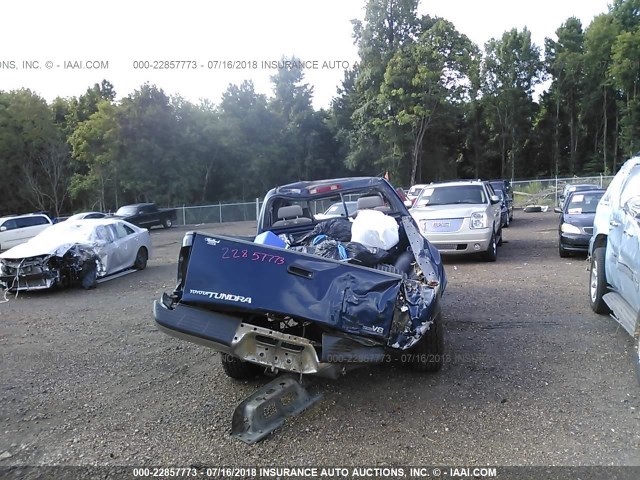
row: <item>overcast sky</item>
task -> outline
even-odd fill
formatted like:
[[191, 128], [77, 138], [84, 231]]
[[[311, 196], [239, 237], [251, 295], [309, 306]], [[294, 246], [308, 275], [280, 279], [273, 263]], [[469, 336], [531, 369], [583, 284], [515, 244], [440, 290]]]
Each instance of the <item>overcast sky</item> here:
[[[179, 94], [193, 102], [205, 97], [216, 103], [229, 84], [251, 79], [259, 92], [271, 95], [269, 77], [276, 72], [263, 63], [294, 55], [312, 63], [305, 73], [306, 81], [314, 87], [316, 108], [328, 106], [343, 76], [343, 67], [357, 61], [357, 50], [353, 44], [351, 18], [363, 19], [365, 0], [113, 0], [102, 2], [75, 0], [5, 0], [2, 5], [2, 24], [0, 28], [0, 90], [30, 88], [50, 101], [57, 96], [78, 96], [94, 83], [106, 78], [113, 84], [119, 96], [127, 95], [145, 82], [155, 83], [169, 94]], [[539, 0], [532, 2], [517, 0], [421, 0], [419, 13], [444, 17], [480, 46], [510, 29], [528, 27], [535, 43], [542, 47], [545, 36], [555, 37], [554, 31], [570, 16], [577, 16], [586, 28], [595, 15], [607, 12], [609, 0]], [[196, 67], [170, 70], [147, 69], [134, 67], [165, 60], [182, 61]], [[87, 61], [97, 61], [108, 68], [96, 70], [85, 69]], [[37, 62], [38, 69], [24, 69], [24, 61]], [[65, 61], [76, 67], [82, 62], [82, 69], [65, 67]], [[222, 62], [231, 61], [232, 69], [222, 67]]]

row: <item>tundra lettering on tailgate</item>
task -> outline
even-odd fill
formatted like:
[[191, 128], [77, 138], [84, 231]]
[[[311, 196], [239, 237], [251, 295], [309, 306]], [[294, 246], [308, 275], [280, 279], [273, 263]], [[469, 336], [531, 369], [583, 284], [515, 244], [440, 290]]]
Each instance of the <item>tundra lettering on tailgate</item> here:
[[208, 291], [191, 289], [190, 293], [194, 295], [200, 295], [220, 300], [224, 300], [236, 302], [246, 303], [250, 304], [252, 300], [251, 297], [246, 297], [233, 294], [226, 293], [212, 292]]

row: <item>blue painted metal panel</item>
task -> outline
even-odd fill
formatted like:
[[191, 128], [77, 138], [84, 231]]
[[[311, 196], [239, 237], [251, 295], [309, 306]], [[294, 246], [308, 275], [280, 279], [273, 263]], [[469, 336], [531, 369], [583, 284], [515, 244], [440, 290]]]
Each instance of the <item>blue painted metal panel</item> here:
[[348, 333], [371, 336], [382, 339], [388, 336], [391, 326], [396, 300], [402, 281], [401, 276], [320, 257], [274, 247], [224, 237], [195, 234], [182, 297], [182, 303], [205, 305], [217, 310], [245, 313], [273, 313], [311, 321]]

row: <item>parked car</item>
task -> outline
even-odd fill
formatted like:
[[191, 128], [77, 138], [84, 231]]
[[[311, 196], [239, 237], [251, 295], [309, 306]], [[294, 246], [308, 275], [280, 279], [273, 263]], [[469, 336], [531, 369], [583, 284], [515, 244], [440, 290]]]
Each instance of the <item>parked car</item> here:
[[616, 175], [601, 199], [596, 211], [593, 234], [589, 246], [591, 264], [589, 286], [590, 307], [597, 313], [610, 313], [634, 339], [634, 347], [633, 358], [640, 382], [640, 155], [627, 161]]
[[426, 185], [427, 184], [417, 184], [410, 187], [406, 194], [407, 199], [412, 203], [409, 207], [413, 205], [420, 194]]
[[510, 180], [503, 179], [499, 180], [490, 180], [489, 183], [496, 191], [500, 190], [504, 192], [505, 202], [508, 209], [509, 215], [509, 222], [513, 221], [514, 208], [513, 205], [513, 192], [511, 182]]
[[145, 269], [151, 250], [151, 245], [149, 232], [125, 221], [107, 218], [59, 222], [26, 242], [0, 254], [0, 286], [11, 291], [34, 290], [46, 289], [56, 286], [68, 286], [79, 284], [86, 289], [95, 287], [97, 279], [130, 268]]
[[588, 190], [583, 192], [572, 192], [567, 198], [563, 208], [556, 207], [554, 211], [560, 214], [558, 232], [559, 240], [558, 244], [559, 256], [563, 258], [567, 257], [572, 253], [587, 253], [590, 240], [594, 230], [593, 226], [597, 205], [604, 194], [606, 190]]
[[111, 215], [101, 212], [82, 212], [69, 216], [65, 221], [71, 220], [72, 221], [84, 219], [98, 219], [105, 218]]
[[34, 237], [44, 230], [51, 226], [53, 223], [50, 217], [45, 214], [27, 214], [23, 215], [17, 215], [0, 218], [0, 251], [6, 250], [25, 242]]
[[495, 195], [489, 183], [477, 180], [470, 180], [433, 184], [426, 186], [410, 211], [424, 236], [444, 254], [463, 254], [480, 253], [486, 261], [495, 261], [497, 257], [497, 247], [502, 244], [501, 209], [499, 197]]
[[510, 224], [510, 213], [506, 197], [503, 191], [498, 189], [494, 189], [495, 195], [499, 197], [500, 201], [501, 213], [501, 224], [502, 228], [508, 228]]
[[[166, 333], [220, 351], [224, 370], [231, 378], [245, 378], [265, 370], [312, 374], [335, 378], [354, 366], [380, 362], [393, 357], [422, 371], [436, 371], [442, 366], [443, 340], [439, 301], [446, 286], [446, 276], [438, 251], [422, 237], [415, 222], [392, 186], [382, 177], [362, 177], [299, 182], [270, 190], [265, 197], [258, 220], [256, 241], [192, 232], [186, 234], [179, 255], [177, 289], [154, 304], [154, 317], [159, 328]], [[317, 221], [310, 216], [317, 202], [342, 202], [347, 198], [357, 198], [357, 214], [354, 221], [338, 217]]]
[[165, 228], [170, 228], [177, 217], [177, 213], [176, 209], [170, 208], [159, 209], [154, 203], [140, 203], [120, 207], [116, 212], [114, 216], [118, 217], [140, 227], [149, 229], [154, 226], [162, 226]]
[[412, 201], [407, 197], [407, 193], [402, 188], [398, 187], [397, 186], [396, 191], [398, 195], [403, 202], [406, 207], [410, 208], [412, 204]]
[[569, 194], [576, 192], [592, 190], [600, 190], [601, 188], [600, 186], [592, 184], [567, 184], [564, 188], [562, 194], [560, 194], [558, 201], [560, 208], [564, 208], [564, 203]]
[[341, 217], [349, 217], [353, 216], [357, 209], [357, 201], [345, 201], [344, 203], [340, 202], [335, 203], [330, 206], [325, 212], [321, 214], [317, 214], [313, 217], [317, 220], [321, 220], [330, 218]]

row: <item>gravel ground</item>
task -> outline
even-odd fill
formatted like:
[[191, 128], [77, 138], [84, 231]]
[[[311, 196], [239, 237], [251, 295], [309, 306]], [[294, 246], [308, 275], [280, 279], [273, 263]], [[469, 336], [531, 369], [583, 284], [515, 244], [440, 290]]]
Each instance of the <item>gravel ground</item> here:
[[[0, 465], [384, 465], [640, 465], [640, 393], [631, 362], [632, 339], [612, 319], [592, 313], [588, 306], [585, 258], [559, 259], [557, 252], [557, 216], [550, 213], [527, 214], [516, 212], [516, 221], [504, 232], [505, 242], [494, 265], [471, 259], [451, 259], [446, 262], [449, 283], [443, 306], [448, 361], [438, 374], [421, 374], [386, 364], [357, 370], [336, 381], [310, 378], [305, 381], [309, 391], [323, 394], [323, 399], [303, 414], [290, 420], [259, 444], [248, 446], [229, 437], [233, 408], [269, 379], [238, 382], [225, 377], [216, 352], [165, 335], [156, 329], [151, 312], [152, 301], [174, 286], [176, 256], [184, 229], [152, 230], [154, 254], [146, 270], [105, 282], [92, 291], [72, 290], [21, 294], [0, 305], [0, 349], [2, 356], [0, 375]], [[244, 223], [199, 229], [212, 232], [251, 235], [255, 225]]]

